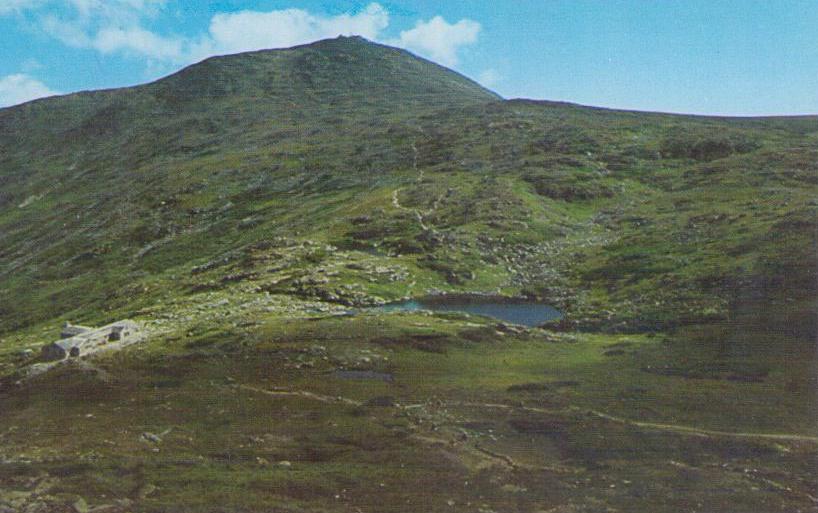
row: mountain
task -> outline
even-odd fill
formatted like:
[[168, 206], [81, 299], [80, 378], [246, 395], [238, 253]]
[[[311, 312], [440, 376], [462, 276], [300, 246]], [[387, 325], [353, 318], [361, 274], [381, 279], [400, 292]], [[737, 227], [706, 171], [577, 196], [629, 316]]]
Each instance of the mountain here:
[[[111, 511], [261, 511], [275, 503], [285, 511], [452, 511], [468, 503], [488, 511], [593, 511], [601, 504], [625, 510], [676, 511], [698, 500], [710, 511], [807, 510], [815, 471], [815, 340], [818, 332], [818, 117], [724, 118], [618, 111], [562, 103], [505, 99], [450, 70], [395, 48], [344, 37], [299, 47], [211, 58], [151, 84], [39, 100], [0, 111], [0, 409], [0, 512], [44, 501], [58, 510], [67, 498], [111, 506]], [[537, 299], [559, 308], [564, 319], [533, 330], [455, 313], [384, 313], [376, 305], [431, 294]], [[130, 348], [45, 369], [36, 355], [66, 321], [99, 326], [128, 318], [145, 325], [146, 340]]]
[[[499, 97], [463, 76], [404, 51], [370, 43], [358, 37], [344, 37], [286, 50], [254, 52], [237, 56], [213, 57], [154, 83], [133, 88], [78, 93], [34, 102], [4, 111], [0, 121], [5, 145], [14, 134], [36, 133], [38, 138], [25, 137], [30, 146], [15, 149], [28, 153], [59, 141], [62, 154], [65, 144], [77, 140], [86, 147], [91, 136], [100, 145], [104, 139], [108, 144], [127, 145], [134, 137], [149, 136], [159, 138], [169, 151], [189, 149], [171, 147], [180, 129], [197, 135], [241, 133], [247, 130], [270, 130], [269, 125], [308, 120], [312, 123], [337, 123], [340, 117], [351, 116], [394, 115], [420, 109], [457, 107], [499, 99]], [[212, 137], [202, 143], [212, 145], [221, 141]], [[79, 146], [75, 151], [88, 150]]]
[[[0, 219], [0, 281], [3, 285], [0, 331], [56, 315], [82, 316], [104, 305], [126, 306], [134, 297], [120, 298], [116, 291], [146, 275], [210, 257], [250, 241], [298, 232], [345, 248], [379, 245], [394, 252], [414, 254], [420, 267], [437, 270], [440, 283], [456, 282], [482, 264], [472, 248], [483, 244], [478, 235], [513, 238], [531, 270], [496, 270], [514, 276], [512, 289], [564, 302], [569, 300], [559, 286], [595, 290], [591, 296], [609, 295], [597, 306], [573, 298], [577, 318], [592, 317], [613, 300], [623, 325], [673, 323], [681, 308], [694, 317], [726, 315], [729, 303], [772, 280], [814, 284], [811, 247], [816, 216], [810, 193], [815, 181], [813, 144], [818, 123], [814, 118], [737, 120], [618, 112], [545, 102], [505, 101], [462, 76], [405, 52], [354, 38], [341, 38], [290, 49], [212, 58], [155, 83], [127, 89], [76, 94], [34, 102], [0, 112], [0, 167], [3, 171]], [[590, 235], [602, 241], [581, 262], [552, 261], [547, 267], [563, 267], [547, 285], [537, 276], [542, 267], [532, 247], [555, 241], [574, 252], [573, 239]], [[436, 203], [433, 238], [403, 209], [390, 208], [390, 194], [400, 187], [408, 206], [426, 208]], [[497, 288], [502, 278], [462, 284], [465, 289]], [[651, 297], [679, 287], [689, 291], [681, 297]], [[435, 203], [436, 191], [452, 189], [448, 201]], [[350, 220], [361, 216], [377, 218], [377, 227]], [[786, 255], [777, 237], [795, 237]], [[764, 265], [776, 267], [776, 276], [768, 276]], [[769, 196], [751, 205], [760, 191]]]
[[[214, 217], [234, 217], [234, 211], [252, 206], [246, 202], [225, 216], [217, 212], [242, 190], [264, 195], [270, 181], [283, 181], [286, 188], [336, 172], [335, 180], [360, 182], [363, 168], [384, 150], [366, 142], [371, 126], [438, 109], [454, 109], [497, 100], [497, 96], [456, 73], [402, 51], [352, 38], [325, 41], [299, 48], [209, 59], [153, 84], [133, 88], [77, 94], [34, 102], [0, 112], [0, 151], [3, 173], [1, 246], [4, 278], [44, 291], [51, 280], [60, 280], [59, 288], [75, 297], [63, 284], [90, 270], [100, 272], [99, 260], [112, 259], [118, 269], [133, 257], [132, 252], [180, 231], [203, 227], [189, 216], [212, 224]], [[16, 310], [3, 316], [2, 325], [24, 319]], [[20, 275], [20, 269], [37, 270], [48, 267], [47, 273]], [[182, 195], [192, 204], [182, 208], [172, 208]], [[91, 296], [99, 299], [105, 292], [97, 291]], [[351, 168], [359, 177], [346, 176]]]

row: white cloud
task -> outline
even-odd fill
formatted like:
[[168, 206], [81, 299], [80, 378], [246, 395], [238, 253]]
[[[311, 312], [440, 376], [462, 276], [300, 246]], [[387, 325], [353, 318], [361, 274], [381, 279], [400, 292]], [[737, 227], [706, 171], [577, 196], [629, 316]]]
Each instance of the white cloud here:
[[72, 47], [94, 49], [104, 54], [120, 52], [168, 62], [179, 62], [183, 60], [185, 42], [180, 38], [162, 36], [143, 27], [141, 23], [143, 18], [155, 15], [164, 4], [166, 0], [63, 0], [72, 7], [69, 16], [49, 14], [40, 17], [40, 25], [46, 33], [65, 44]]
[[161, 36], [137, 26], [126, 29], [106, 27], [99, 31], [90, 42], [90, 46], [105, 54], [121, 51], [130, 52], [147, 57], [160, 60], [177, 61], [182, 57], [183, 44], [181, 40]]
[[154, 15], [166, 4], [166, 0], [0, 0], [0, 15], [35, 10], [45, 6], [54, 9], [70, 8], [80, 17], [88, 18], [92, 17], [103, 18], [119, 18], [123, 15], [132, 18], [134, 13], [141, 15]]
[[14, 74], [0, 78], [0, 107], [6, 107], [26, 102], [38, 98], [55, 95], [59, 93], [50, 89], [46, 85], [30, 76], [25, 74]]
[[87, 21], [101, 20], [107, 23], [128, 24], [136, 24], [140, 18], [156, 16], [166, 4], [166, 0], [59, 0], [58, 2], [72, 7], [80, 21]]
[[139, 10], [151, 9], [157, 7], [161, 7], [166, 4], [166, 0], [62, 0], [63, 2], [68, 3], [80, 10], [87, 12], [91, 10], [98, 10], [102, 9], [124, 7]]
[[467, 19], [463, 19], [453, 24], [448, 23], [442, 16], [437, 16], [428, 21], [418, 21], [415, 28], [401, 32], [399, 39], [389, 42], [398, 46], [409, 49], [447, 66], [457, 65], [458, 60], [458, 53], [461, 47], [476, 43], [481, 27], [480, 23]]
[[323, 16], [296, 8], [270, 11], [245, 11], [215, 14], [211, 19], [207, 32], [197, 37], [187, 37], [163, 34], [150, 30], [147, 22], [165, 7], [167, 0], [0, 0], [4, 6], [15, 5], [15, 10], [49, 5], [59, 9], [34, 9], [41, 28], [48, 34], [68, 46], [95, 50], [106, 55], [120, 53], [148, 59], [150, 64], [163, 63], [167, 65], [187, 64], [214, 55], [292, 46], [341, 35], [356, 35], [408, 49], [447, 66], [457, 65], [459, 51], [465, 46], [475, 43], [481, 28], [479, 23], [465, 18], [453, 24], [438, 16], [426, 21], [418, 21], [414, 28], [401, 32], [398, 39], [384, 39], [382, 34], [389, 25], [389, 12], [378, 3], [372, 3], [357, 13]]
[[501, 77], [497, 71], [493, 69], [486, 69], [481, 72], [477, 77], [477, 81], [482, 85], [490, 88], [496, 85], [501, 79]]
[[[359, 35], [372, 40], [381, 40], [381, 33], [389, 26], [389, 14], [379, 3], [373, 3], [357, 14], [345, 14], [333, 17], [321, 17], [300, 9], [290, 9], [266, 12], [247, 11], [231, 14], [217, 14], [212, 18], [208, 35], [197, 43], [191, 53], [196, 59], [215, 54], [232, 53], [270, 48], [283, 48], [341, 35]], [[426, 21], [418, 21], [414, 28], [400, 33], [400, 38], [385, 40], [388, 44], [409, 49], [445, 65], [452, 66], [457, 64], [459, 49], [476, 42], [481, 28], [480, 24], [465, 18], [453, 24], [438, 16]]]
[[45, 32], [68, 46], [79, 47], [91, 47], [91, 36], [81, 27], [76, 23], [63, 20], [52, 15], [42, 17], [40, 24], [42, 28]]
[[389, 17], [387, 11], [377, 3], [373, 3], [357, 14], [345, 14], [333, 17], [321, 17], [300, 9], [290, 9], [266, 12], [248, 11], [216, 15], [212, 18], [207, 36], [193, 46], [191, 53], [194, 58], [200, 58], [215, 54], [232, 53], [262, 49], [287, 47], [341, 35], [359, 35], [375, 40], [381, 31], [389, 25]]
[[33, 58], [26, 58], [22, 63], [20, 67], [21, 71], [27, 73], [39, 70], [43, 68], [43, 65], [37, 59]]
[[389, 15], [383, 7], [374, 2], [358, 13], [326, 17], [318, 16], [302, 9], [288, 9], [264, 12], [250, 11], [217, 14], [212, 17], [208, 32], [199, 38], [185, 38], [162, 35], [144, 28], [142, 18], [152, 15], [164, 4], [164, 0], [63, 0], [72, 6], [72, 16], [43, 15], [40, 19], [41, 26], [48, 34], [69, 46], [94, 49], [104, 54], [123, 52], [173, 64], [188, 63], [214, 55], [273, 48], [283, 48], [341, 35], [360, 35], [374, 40], [389, 25]]

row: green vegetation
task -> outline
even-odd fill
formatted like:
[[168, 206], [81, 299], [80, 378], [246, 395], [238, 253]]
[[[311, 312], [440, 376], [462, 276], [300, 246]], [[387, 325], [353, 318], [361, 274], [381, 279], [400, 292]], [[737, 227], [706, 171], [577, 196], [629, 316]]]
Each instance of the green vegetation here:
[[[818, 118], [726, 119], [612, 111], [565, 104], [502, 99], [463, 77], [404, 52], [352, 37], [286, 50], [213, 58], [155, 83], [123, 90], [83, 93], [0, 109], [0, 511], [171, 511], [814, 511], [818, 455], [816, 349], [818, 309]], [[566, 318], [545, 328], [525, 329], [463, 314], [383, 313], [365, 307], [438, 292], [537, 297], [562, 309]], [[150, 336], [147, 342], [24, 377], [41, 345], [56, 338], [61, 321], [98, 324], [124, 318], [143, 321]]]

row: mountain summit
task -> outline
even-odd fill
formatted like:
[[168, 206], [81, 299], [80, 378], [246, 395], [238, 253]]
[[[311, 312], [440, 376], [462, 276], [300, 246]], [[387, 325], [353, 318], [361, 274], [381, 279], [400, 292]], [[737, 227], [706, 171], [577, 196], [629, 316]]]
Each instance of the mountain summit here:
[[360, 37], [340, 37], [288, 49], [260, 51], [210, 58], [150, 84], [127, 88], [77, 93], [34, 101], [23, 105], [0, 110], [0, 154], [28, 159], [30, 154], [84, 154], [90, 149], [114, 145], [131, 158], [134, 146], [149, 136], [152, 140], [148, 151], [175, 152], [180, 138], [199, 141], [202, 146], [216, 146], [233, 137], [246, 137], [273, 126], [313, 126], [317, 129], [354, 120], [412, 115], [432, 110], [462, 107], [501, 100], [499, 96], [460, 74], [399, 49], [370, 42]]
[[122, 89], [78, 93], [39, 100], [0, 111], [0, 134], [23, 129], [48, 110], [51, 130], [64, 130], [95, 122], [94, 116], [104, 119], [135, 116], [138, 121], [140, 111], [148, 110], [156, 115], [169, 115], [206, 110], [211, 114], [249, 107], [246, 112], [285, 115], [296, 113], [312, 115], [330, 110], [365, 115], [431, 107], [442, 108], [499, 100], [499, 96], [460, 74], [403, 50], [371, 42], [361, 37], [342, 37], [287, 49], [258, 51], [210, 58], [150, 84]]
[[495, 100], [500, 98], [468, 78], [403, 50], [371, 42], [361, 37], [342, 37], [282, 50], [268, 50], [211, 58], [190, 67], [149, 87], [149, 91], [160, 96], [170, 95], [179, 98], [215, 98], [240, 95], [256, 98], [292, 102], [296, 106], [317, 102], [333, 107], [370, 105], [396, 109], [409, 107], [458, 105]]

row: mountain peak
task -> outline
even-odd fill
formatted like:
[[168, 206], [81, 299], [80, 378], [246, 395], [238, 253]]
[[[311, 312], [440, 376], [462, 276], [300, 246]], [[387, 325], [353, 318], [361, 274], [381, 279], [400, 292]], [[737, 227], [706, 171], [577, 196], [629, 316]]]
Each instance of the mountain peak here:
[[370, 41], [360, 36], [341, 36], [290, 48], [257, 51], [210, 58], [151, 85], [159, 94], [175, 94], [179, 98], [213, 98], [227, 95], [278, 98], [299, 104], [314, 101], [346, 104], [351, 108], [358, 102], [368, 105], [380, 103], [386, 106], [441, 107], [499, 100], [499, 96], [459, 73], [417, 56], [405, 50]]

